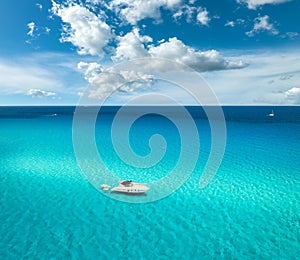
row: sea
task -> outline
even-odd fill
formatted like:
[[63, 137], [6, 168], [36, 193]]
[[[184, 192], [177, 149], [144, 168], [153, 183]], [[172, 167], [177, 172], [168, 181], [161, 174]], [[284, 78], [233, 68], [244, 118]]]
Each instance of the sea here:
[[[84, 160], [94, 172], [90, 174], [83, 168], [74, 144], [74, 123], [75, 107], [1, 107], [0, 108], [0, 259], [300, 259], [300, 106], [222, 106], [226, 128], [226, 144], [222, 160], [210, 182], [204, 187], [199, 187], [199, 181], [204, 172], [211, 151], [213, 134], [211, 130], [212, 121], [201, 107], [185, 107], [191, 116], [185, 119], [171, 107], [160, 107], [161, 114], [151, 113], [142, 115], [133, 122], [126, 137], [134, 153], [144, 158], [155, 149], [148, 144], [151, 136], [158, 134], [164, 138], [163, 155], [160, 161], [147, 167], [128, 165], [116, 152], [112, 138], [112, 124], [121, 107], [102, 107], [98, 112], [94, 127], [93, 139], [99, 152], [98, 157], [91, 153], [85, 153]], [[177, 188], [155, 200], [150, 184], [158, 180], [164, 180], [181, 159], [182, 148], [181, 131], [172, 120], [163, 115], [165, 110], [172, 114], [177, 117], [188, 127], [190, 119], [196, 127], [200, 146], [195, 165], [191, 169], [188, 159], [180, 170], [186, 177]], [[150, 185], [150, 189], [140, 200], [126, 200], [131, 195], [119, 194], [111, 197], [109, 191], [104, 193], [93, 179], [98, 174], [101, 181], [102, 168], [92, 167], [99, 164], [99, 158], [108, 171], [121, 180], [129, 179]], [[185, 146], [192, 157], [197, 150], [194, 142]], [[133, 108], [138, 116], [141, 107]], [[168, 183], [177, 182], [176, 176]], [[117, 128], [122, 132], [122, 123]], [[274, 116], [268, 116], [273, 109]], [[159, 192], [165, 192], [163, 185]], [[105, 183], [112, 186], [116, 183]]]

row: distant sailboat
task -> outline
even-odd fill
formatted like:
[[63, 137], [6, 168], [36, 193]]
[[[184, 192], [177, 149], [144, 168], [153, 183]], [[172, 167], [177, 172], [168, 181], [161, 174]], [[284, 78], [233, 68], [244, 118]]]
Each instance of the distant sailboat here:
[[266, 116], [273, 117], [275, 116], [273, 109], [272, 112]]

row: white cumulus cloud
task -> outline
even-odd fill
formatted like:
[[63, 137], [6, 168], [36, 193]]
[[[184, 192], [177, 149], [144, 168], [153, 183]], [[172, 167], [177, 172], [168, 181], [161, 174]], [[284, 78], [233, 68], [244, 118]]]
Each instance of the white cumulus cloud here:
[[113, 67], [109, 68], [105, 68], [100, 65], [101, 64], [93, 63], [80, 62], [78, 65], [78, 69], [84, 73], [86, 79], [89, 83], [89, 88], [88, 97], [98, 99], [102, 99], [106, 97], [115, 91], [122, 92], [130, 93], [144, 85], [149, 85], [154, 81], [153, 76], [141, 72], [137, 72], [132, 70], [115, 70]]
[[295, 104], [299, 104], [300, 102], [300, 88], [294, 87], [290, 89], [285, 92], [284, 93], [285, 96], [289, 103]]
[[125, 36], [121, 37], [116, 37], [119, 42], [117, 47], [116, 50], [115, 56], [111, 58], [116, 61], [126, 59], [130, 59], [141, 58], [149, 55], [147, 50], [145, 48], [144, 44], [152, 42], [152, 38], [148, 36], [141, 36], [138, 29], [136, 28], [131, 32], [127, 33]]
[[163, 58], [175, 61], [186, 65], [191, 67], [197, 71], [221, 70], [232, 69], [236, 69], [243, 68], [248, 65], [242, 61], [229, 61], [225, 59], [218, 51], [214, 50], [202, 51], [198, 51], [193, 48], [186, 45], [175, 37], [157, 46], [150, 46], [149, 52], [152, 57]]
[[147, 18], [151, 18], [156, 20], [160, 20], [161, 13], [160, 9], [162, 8], [168, 10], [172, 10], [182, 4], [183, 0], [150, 0], [152, 1], [146, 0], [112, 0], [110, 4], [111, 9], [115, 11], [119, 15], [127, 22], [131, 24], [136, 25], [138, 21]]
[[206, 9], [203, 9], [199, 10], [199, 11], [197, 15], [197, 21], [201, 24], [207, 26], [211, 19], [210, 19], [208, 15], [208, 11]]
[[[166, 59], [173, 60], [176, 62], [182, 63], [198, 71], [220, 70], [244, 68], [248, 65], [241, 60], [233, 61], [226, 60], [217, 50], [199, 51], [187, 45], [175, 37], [171, 38], [167, 41], [160, 41], [158, 45], [149, 44], [153, 40], [148, 36], [141, 36], [138, 30], [134, 29], [133, 31], [120, 38], [119, 36], [119, 42], [117, 47], [115, 56], [111, 57], [115, 61], [120, 61], [148, 57]], [[167, 68], [161, 68], [166, 70]]]
[[274, 35], [277, 35], [279, 32], [269, 20], [269, 16], [267, 15], [259, 17], [258, 17], [254, 19], [254, 24], [253, 29], [245, 33], [250, 37], [252, 37], [256, 34], [261, 32], [266, 31]]
[[176, 20], [181, 19], [183, 17], [187, 18], [186, 19], [186, 22], [190, 23], [193, 22], [195, 14], [197, 13], [197, 8], [194, 6], [187, 5], [183, 5], [173, 14], [173, 18]]
[[47, 91], [40, 89], [29, 89], [26, 94], [29, 96], [41, 98], [44, 97], [53, 97], [57, 95], [55, 92]]
[[250, 9], [255, 9], [260, 6], [267, 4], [274, 4], [272, 5], [288, 2], [292, 0], [237, 0], [238, 3], [247, 4], [247, 7]]
[[182, 18], [185, 18], [186, 22], [191, 23], [199, 23], [199, 24], [207, 26], [211, 19], [208, 12], [205, 8], [188, 5], [187, 4], [182, 6], [173, 14], [173, 18], [176, 20], [178, 20]]
[[60, 5], [52, 1], [52, 13], [60, 17], [64, 25], [63, 29], [64, 33], [61, 38], [61, 42], [70, 42], [78, 48], [78, 53], [82, 55], [90, 54], [91, 55], [97, 55], [102, 56], [104, 53], [103, 49], [108, 43], [112, 36], [111, 30], [108, 24], [99, 17], [94, 14], [84, 7], [79, 5], [73, 4], [66, 6]]

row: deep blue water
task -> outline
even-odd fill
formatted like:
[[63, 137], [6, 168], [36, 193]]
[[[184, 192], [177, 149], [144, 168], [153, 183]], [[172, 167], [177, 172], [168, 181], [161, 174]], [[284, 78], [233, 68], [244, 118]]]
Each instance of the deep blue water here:
[[[259, 122], [272, 123], [276, 122], [280, 123], [287, 122], [292, 122], [296, 123], [300, 122], [300, 106], [279, 106], [275, 107], [269, 106], [224, 106], [222, 108], [225, 115], [227, 121], [250, 122]], [[33, 118], [45, 116], [53, 116], [57, 114], [61, 116], [66, 115], [73, 115], [76, 107], [70, 106], [42, 106], [38, 107], [34, 106], [19, 107], [9, 106], [11, 107], [0, 106], [0, 118]], [[190, 106], [187, 108], [194, 118], [201, 119], [206, 119], [206, 115], [202, 107]], [[101, 113], [114, 114], [121, 108], [116, 106], [105, 106], [101, 108]], [[276, 117], [271, 118], [265, 116], [270, 113], [273, 109]], [[172, 110], [172, 107], [162, 107], [162, 109]], [[86, 109], [89, 111], [89, 108]]]
[[[300, 107], [223, 107], [227, 129], [227, 141], [225, 154], [218, 172], [209, 185], [203, 189], [199, 189], [199, 181], [209, 154], [211, 136], [209, 124], [203, 110], [197, 107], [188, 107], [199, 132], [200, 154], [196, 166], [187, 182], [169, 196], [161, 200], [144, 204], [125, 203], [106, 197], [93, 187], [82, 174], [75, 157], [72, 140], [72, 124], [74, 107], [0, 107], [0, 259], [193, 259], [296, 259], [300, 254], [300, 170]], [[130, 133], [130, 140], [133, 150], [143, 157], [150, 152], [148, 142], [151, 135], [158, 133], [165, 137], [167, 144], [165, 156], [157, 165], [142, 170], [122, 162], [113, 149], [111, 138], [111, 124], [119, 107], [104, 107], [99, 115], [95, 130], [95, 140], [101, 156], [108, 169], [122, 179], [131, 179], [147, 183], [164, 177], [176, 166], [180, 152], [180, 131], [166, 118], [152, 114], [142, 117], [133, 124]], [[95, 159], [86, 154], [86, 161], [92, 164]], [[161, 107], [162, 111], [175, 109], [171, 107]], [[275, 117], [266, 117], [274, 109]]]

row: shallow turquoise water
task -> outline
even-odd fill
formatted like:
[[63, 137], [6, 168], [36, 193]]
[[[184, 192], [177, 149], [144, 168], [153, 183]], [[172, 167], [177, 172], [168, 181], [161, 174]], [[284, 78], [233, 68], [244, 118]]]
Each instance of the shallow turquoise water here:
[[[280, 120], [264, 118], [258, 122], [250, 116], [243, 120], [236, 120], [239, 109], [224, 112], [227, 117], [227, 143], [225, 156], [218, 173], [206, 189], [199, 189], [198, 183], [205, 164], [210, 146], [209, 126], [206, 121], [200, 118], [195, 119], [200, 132], [201, 152], [197, 166], [190, 178], [181, 188], [166, 198], [156, 202], [144, 204], [129, 204], [107, 198], [93, 188], [81, 174], [77, 165], [72, 145], [72, 116], [64, 113], [53, 116], [38, 115], [21, 117], [9, 116], [0, 118], [0, 236], [0, 259], [7, 259], [183, 259], [252, 259], [256, 258], [271, 259], [296, 259], [300, 254], [300, 207], [299, 203], [300, 187], [300, 122], [281, 115]], [[176, 162], [179, 147], [178, 134], [170, 122], [159, 118], [153, 118], [142, 120], [133, 127], [132, 143], [137, 152], [142, 154], [148, 152], [146, 144], [148, 134], [157, 131], [165, 135], [170, 144], [163, 162], [158, 165], [156, 170], [146, 171], [141, 176], [138, 171], [118, 160], [111, 147], [108, 133], [113, 114], [108, 114], [97, 127], [96, 138], [98, 146], [106, 146], [103, 156], [109, 169], [117, 173], [120, 178], [133, 178], [145, 182], [165, 176]]]

